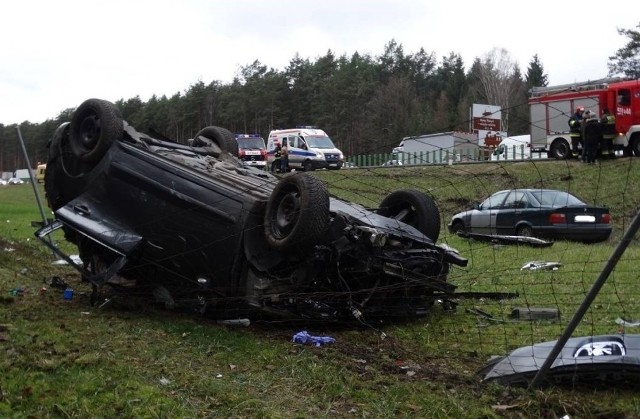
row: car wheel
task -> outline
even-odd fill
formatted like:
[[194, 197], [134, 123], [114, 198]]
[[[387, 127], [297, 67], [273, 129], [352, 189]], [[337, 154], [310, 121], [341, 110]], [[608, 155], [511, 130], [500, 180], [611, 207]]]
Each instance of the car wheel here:
[[640, 157], [640, 137], [637, 137], [635, 134], [631, 144], [631, 148], [634, 156], [639, 157]]
[[114, 104], [104, 100], [96, 99], [89, 99], [82, 103], [73, 114], [70, 127], [70, 146], [73, 153], [77, 158], [86, 163], [95, 163], [101, 159], [114, 141], [121, 138], [123, 131], [123, 122], [119, 111]]
[[466, 231], [465, 227], [462, 221], [458, 220], [457, 220], [453, 222], [451, 229], [454, 234], [457, 234], [458, 232], [462, 232]]
[[569, 158], [571, 154], [571, 150], [569, 144], [566, 140], [562, 139], [558, 139], [553, 142], [550, 149], [550, 157], [560, 160]]
[[528, 237], [534, 237], [533, 230], [530, 225], [520, 225], [516, 230], [516, 234], [517, 236]]
[[329, 195], [325, 184], [320, 180], [312, 176], [302, 173], [283, 177], [274, 189], [268, 202], [265, 214], [265, 230], [266, 240], [273, 249], [284, 250], [296, 248], [302, 248], [316, 244], [321, 239], [329, 225]]
[[230, 131], [224, 128], [213, 126], [209, 126], [200, 130], [194, 137], [193, 146], [196, 147], [208, 146], [212, 145], [211, 143], [215, 144], [221, 151], [229, 153], [237, 157], [238, 155], [238, 146], [234, 136]]
[[419, 230], [434, 242], [438, 241], [441, 225], [441, 220], [439, 211], [433, 199], [420, 191], [407, 189], [395, 191], [386, 196], [381, 203], [377, 213], [383, 216], [395, 219], [412, 226]]
[[313, 164], [312, 164], [310, 160], [305, 160], [303, 164], [303, 169], [305, 172], [309, 172], [314, 170]]

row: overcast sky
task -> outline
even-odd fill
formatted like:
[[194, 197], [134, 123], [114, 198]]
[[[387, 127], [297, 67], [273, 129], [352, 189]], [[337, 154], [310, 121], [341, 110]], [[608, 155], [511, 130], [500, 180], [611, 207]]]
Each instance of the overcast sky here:
[[257, 61], [271, 68], [284, 70], [296, 53], [313, 61], [331, 50], [337, 56], [357, 53], [380, 56], [391, 39], [403, 46], [405, 54], [415, 53], [421, 48], [441, 59], [453, 52], [461, 54], [467, 71], [476, 57], [484, 57], [494, 48], [505, 48], [524, 74], [534, 54], [538, 54], [551, 85], [606, 78], [608, 57], [630, 40], [618, 34], [617, 28], [638, 30], [640, 3], [636, 0], [618, 0], [614, 2], [547, 0], [524, 2], [509, 0], [478, 1], [390, 0], [174, 0], [9, 0], [0, 2], [0, 58], [0, 123], [42, 122], [93, 97], [114, 101], [138, 96], [146, 102], [153, 94], [160, 96], [181, 93], [200, 80], [207, 84], [215, 80], [229, 84], [240, 67]]

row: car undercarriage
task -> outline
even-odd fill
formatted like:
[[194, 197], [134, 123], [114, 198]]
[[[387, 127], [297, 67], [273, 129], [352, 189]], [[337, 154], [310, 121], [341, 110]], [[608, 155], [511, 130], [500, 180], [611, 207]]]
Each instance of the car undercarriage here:
[[[243, 166], [237, 158], [237, 144], [228, 129], [212, 126], [203, 128], [187, 146], [141, 133], [124, 121], [115, 105], [99, 99], [88, 99], [75, 112], [71, 121], [60, 125], [50, 142], [45, 185], [48, 204], [55, 214], [55, 221], [36, 232], [36, 237], [80, 270], [83, 279], [91, 284], [96, 304], [106, 287], [128, 293], [161, 294], [175, 306], [222, 317], [231, 312], [285, 319], [361, 322], [375, 318], [412, 318], [427, 314], [436, 300], [451, 297], [456, 287], [447, 281], [450, 265], [465, 266], [467, 261], [454, 250], [436, 243], [440, 228], [440, 213], [431, 198], [418, 190], [401, 190], [390, 193], [376, 211], [330, 196], [326, 184], [309, 173], [292, 173], [280, 177], [256, 168]], [[46, 237], [62, 228], [66, 239], [77, 246], [82, 264], [76, 264]]]

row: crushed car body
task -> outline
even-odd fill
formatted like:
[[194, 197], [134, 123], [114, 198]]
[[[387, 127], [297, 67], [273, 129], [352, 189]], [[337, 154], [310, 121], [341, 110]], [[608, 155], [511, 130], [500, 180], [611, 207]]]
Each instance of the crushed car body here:
[[414, 317], [428, 313], [435, 300], [451, 295], [456, 287], [447, 281], [450, 265], [466, 266], [467, 261], [453, 249], [435, 244], [440, 230], [440, 213], [430, 197], [416, 190], [401, 190], [390, 193], [375, 211], [330, 196], [324, 183], [309, 173], [293, 173], [280, 177], [243, 164], [237, 157], [237, 145], [231, 131], [215, 126], [204, 127], [187, 146], [141, 133], [122, 119], [117, 108], [109, 102], [91, 98], [80, 105], [69, 122], [61, 124], [50, 141], [45, 184], [47, 202], [55, 214], [55, 221], [37, 231], [35, 236], [61, 256], [69, 259], [46, 238], [51, 232], [62, 229], [67, 240], [77, 245], [82, 264], [73, 264], [93, 287], [95, 298], [106, 285], [117, 290], [127, 287], [142, 291], [166, 290], [174, 301], [217, 316], [246, 309], [247, 313], [294, 319], [317, 319], [325, 321], [360, 321], [372, 318]]

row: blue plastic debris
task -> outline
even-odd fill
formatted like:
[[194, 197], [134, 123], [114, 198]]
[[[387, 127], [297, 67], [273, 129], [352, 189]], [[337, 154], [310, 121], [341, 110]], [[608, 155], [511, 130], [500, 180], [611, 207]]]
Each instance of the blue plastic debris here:
[[293, 342], [301, 344], [310, 344], [316, 346], [320, 346], [325, 344], [334, 343], [335, 339], [331, 337], [325, 336], [314, 336], [310, 335], [307, 331], [302, 331], [297, 333], [293, 337]]
[[9, 291], [9, 295], [13, 296], [17, 296], [21, 297], [24, 296], [24, 292], [25, 292], [24, 288], [15, 288]]

